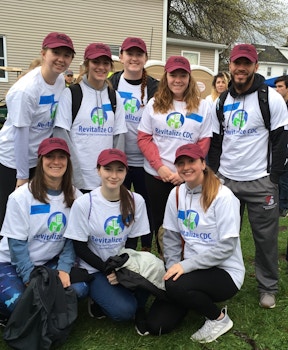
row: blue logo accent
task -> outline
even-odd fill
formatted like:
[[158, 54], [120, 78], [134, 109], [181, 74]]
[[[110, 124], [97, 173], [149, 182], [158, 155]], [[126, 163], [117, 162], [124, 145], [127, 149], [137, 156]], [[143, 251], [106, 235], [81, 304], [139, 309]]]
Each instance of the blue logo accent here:
[[198, 115], [198, 114], [193, 113], [189, 115], [186, 115], [186, 118], [197, 121], [197, 122], [201, 123], [203, 120], [203, 116]]
[[46, 96], [40, 96], [40, 99], [39, 104], [42, 105], [52, 104], [55, 103], [54, 96], [55, 96], [53, 93], [52, 95]]
[[240, 104], [240, 102], [237, 102], [232, 104], [228, 104], [224, 106], [223, 107], [223, 111], [224, 113], [227, 112], [235, 110], [237, 110]]
[[[99, 126], [104, 126], [107, 120], [107, 114], [105, 110], [101, 108], [97, 107], [96, 107], [92, 110], [91, 115], [91, 119], [93, 123], [98, 125]], [[110, 106], [111, 108], [111, 105]]]
[[122, 233], [124, 229], [124, 225], [122, 221], [122, 215], [117, 216], [112, 216], [107, 219], [104, 224], [104, 229], [107, 235], [116, 236]]
[[50, 204], [43, 204], [39, 205], [32, 205], [30, 208], [30, 215], [41, 214], [45, 214], [50, 212]]
[[194, 230], [198, 226], [199, 220], [199, 214], [195, 211], [194, 210], [180, 211], [179, 209], [178, 214], [178, 218], [182, 220], [184, 225], [185, 226], [190, 230]]
[[185, 119], [183, 115], [181, 113], [177, 112], [172, 112], [167, 116], [166, 121], [167, 125], [172, 128], [177, 129], [181, 128], [184, 123]]

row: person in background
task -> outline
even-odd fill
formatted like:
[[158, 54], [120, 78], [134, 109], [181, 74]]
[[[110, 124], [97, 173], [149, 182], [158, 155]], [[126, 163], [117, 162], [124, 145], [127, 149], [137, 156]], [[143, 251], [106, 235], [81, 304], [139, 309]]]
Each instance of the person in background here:
[[77, 93], [81, 103], [74, 120], [72, 113], [72, 94], [70, 88], [66, 88], [63, 92], [60, 98], [55, 120], [55, 126], [53, 131], [53, 135], [59, 137], [64, 138], [67, 142], [71, 152], [71, 156], [74, 172], [73, 184], [83, 192], [88, 192], [96, 188], [101, 184], [101, 180], [96, 170], [96, 164], [98, 156], [103, 149], [110, 148], [116, 148], [124, 150], [124, 135], [127, 131], [124, 108], [119, 94], [116, 90], [116, 108], [114, 114], [108, 90], [113, 88], [109, 87], [107, 76], [113, 65], [111, 50], [106, 44], [100, 43], [91, 43], [86, 47], [84, 55], [84, 62], [85, 70], [79, 77], [79, 84], [74, 84], [73, 88], [77, 87], [80, 88]]
[[[220, 180], [206, 164], [204, 153], [198, 144], [190, 144], [181, 145], [176, 151], [175, 164], [179, 175], [184, 182], [178, 189], [174, 188], [169, 195], [165, 211], [163, 226], [165, 230], [163, 239], [164, 247], [164, 255], [167, 271], [164, 277], [167, 294], [180, 308], [192, 309], [206, 318], [204, 325], [190, 337], [194, 341], [202, 343], [212, 342], [232, 328], [233, 324], [227, 312], [227, 306], [221, 309], [218, 304], [231, 298], [240, 290], [244, 280], [245, 272], [240, 243], [240, 202], [226, 186], [222, 185]], [[161, 332], [161, 323], [169, 323], [167, 319], [174, 324], [174, 314], [170, 314], [162, 310], [162, 319], [158, 327]]]
[[225, 72], [219, 72], [218, 74], [213, 77], [211, 92], [211, 94], [206, 97], [206, 100], [209, 104], [212, 109], [213, 103], [218, 97], [219, 97], [222, 92], [228, 89], [228, 85], [229, 81], [228, 74]]
[[60, 94], [65, 87], [64, 78], [62, 73], [70, 66], [75, 53], [72, 41], [65, 33], [51, 32], [43, 40], [41, 53], [42, 61], [41, 66], [37, 67], [26, 74], [13, 85], [7, 93], [6, 100], [8, 111], [7, 119], [0, 132], [0, 228], [1, 228], [5, 213], [7, 200], [10, 193], [16, 188], [29, 181], [33, 174], [38, 160], [37, 153], [38, 146], [43, 139], [51, 136], [54, 122], [55, 114]]
[[[150, 99], [142, 114], [142, 118], [138, 127], [138, 145], [144, 156], [145, 181], [151, 205], [152, 216], [156, 236], [163, 222], [164, 212], [167, 199], [171, 190], [175, 185], [179, 185], [183, 181], [177, 172], [174, 163], [174, 156], [175, 148], [187, 143], [198, 143], [206, 156], [208, 151], [212, 134], [210, 109], [206, 101], [200, 98], [200, 93], [195, 80], [191, 74], [190, 62], [185, 57], [179, 56], [170, 56], [167, 61], [164, 68], [164, 73], [154, 97]], [[157, 238], [158, 246], [158, 252], [161, 253], [161, 249]]]
[[70, 218], [66, 232], [65, 237], [73, 240], [74, 247], [76, 255], [79, 260], [79, 267], [86, 269], [93, 279], [88, 283], [80, 283], [76, 293], [84, 297], [89, 295], [88, 309], [90, 316], [99, 318], [106, 316], [117, 321], [133, 320], [138, 308], [143, 308], [146, 302], [146, 298], [142, 297], [137, 298], [137, 291], [133, 292], [118, 283], [115, 271], [106, 271], [106, 263], [109, 258], [119, 255], [124, 247], [136, 249], [135, 239], [150, 232], [149, 223], [144, 199], [140, 194], [129, 191], [123, 184], [128, 168], [127, 157], [122, 151], [114, 148], [102, 150], [97, 158], [97, 170], [102, 184], [92, 191], [77, 199], [72, 206]]
[[[280, 176], [279, 181], [279, 215], [282, 217], [287, 217], [288, 215], [288, 149], [286, 144], [286, 159], [284, 171], [282, 175]], [[286, 104], [288, 111], [288, 76], [284, 75], [275, 79], [274, 83], [276, 87], [276, 91], [282, 96]]]
[[74, 75], [73, 71], [69, 69], [70, 70], [66, 70], [64, 73], [65, 82], [65, 86], [68, 87], [72, 84], [73, 84], [74, 80]]
[[125, 135], [125, 153], [127, 156], [129, 168], [124, 183], [129, 190], [133, 186], [134, 191], [140, 194], [145, 199], [151, 231], [149, 235], [141, 237], [142, 250], [151, 251], [153, 224], [151, 213], [150, 204], [145, 182], [144, 157], [137, 144], [137, 128], [141, 119], [144, 108], [149, 99], [153, 97], [158, 85], [158, 81], [152, 77], [148, 76], [144, 66], [148, 59], [146, 43], [141, 38], [133, 37], [128, 37], [122, 43], [120, 51], [120, 60], [123, 64], [124, 70], [119, 72], [114, 73], [110, 79], [114, 89], [118, 90], [124, 104], [126, 124], [128, 131]]
[[58, 138], [46, 138], [40, 144], [38, 150], [38, 160], [33, 179], [18, 188], [9, 196], [6, 213], [1, 232], [3, 237], [0, 243], [0, 317], [2, 322], [8, 319], [29, 282], [29, 276], [35, 266], [46, 265], [59, 271], [59, 277], [64, 288], [71, 285], [69, 274], [75, 260], [75, 256], [72, 241], [63, 237], [69, 219], [70, 209], [74, 200], [83, 194], [72, 185], [72, 167], [69, 149], [65, 141]]
[[228, 90], [228, 94], [224, 104], [224, 116], [222, 124], [224, 128], [223, 138], [220, 134], [220, 127], [215, 107], [212, 111], [213, 136], [209, 152], [209, 165], [240, 200], [241, 205], [240, 210], [243, 217], [246, 204], [255, 246], [255, 269], [259, 295], [259, 305], [264, 308], [271, 309], [276, 306], [276, 294], [278, 290], [278, 252], [279, 196], [278, 181], [284, 167], [288, 124], [287, 109], [283, 99], [274, 89], [268, 87], [268, 101], [270, 112], [270, 131], [266, 128], [259, 104], [258, 91], [265, 79], [257, 73], [258, 65], [258, 56], [255, 46], [248, 44], [240, 44], [233, 47], [230, 56], [230, 62], [229, 66], [231, 77], [231, 83]]

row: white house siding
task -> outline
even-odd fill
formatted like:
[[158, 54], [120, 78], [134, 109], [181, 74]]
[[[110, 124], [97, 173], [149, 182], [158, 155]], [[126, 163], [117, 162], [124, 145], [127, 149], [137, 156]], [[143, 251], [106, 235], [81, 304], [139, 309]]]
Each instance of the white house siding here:
[[[76, 55], [70, 67], [77, 73], [79, 69], [79, 65], [82, 60], [85, 47], [92, 42], [103, 42], [110, 45], [120, 45], [126, 36], [139, 36], [146, 42], [150, 59], [162, 59], [163, 18], [163, 0], [137, 0], [131, 1], [125, 0], [108, 1], [104, 0], [6, 0], [1, 0], [0, 19], [0, 35], [5, 35], [7, 44], [7, 66], [12, 67], [19, 67], [26, 70], [33, 59], [39, 56], [43, 39], [49, 32], [55, 31], [64, 32], [72, 38], [75, 47]], [[11, 72], [8, 76], [8, 83], [0, 82], [0, 100], [6, 92], [15, 81], [17, 77], [17, 73]]]
[[213, 72], [215, 69], [214, 65], [215, 57], [215, 49], [208, 49], [196, 47], [186, 46], [181, 46], [168, 44], [167, 46], [167, 50], [166, 55], [168, 59], [169, 56], [176, 55], [181, 55], [182, 50], [183, 51], [187, 51], [198, 52], [200, 53], [200, 60], [199, 65], [206, 67], [212, 70]]

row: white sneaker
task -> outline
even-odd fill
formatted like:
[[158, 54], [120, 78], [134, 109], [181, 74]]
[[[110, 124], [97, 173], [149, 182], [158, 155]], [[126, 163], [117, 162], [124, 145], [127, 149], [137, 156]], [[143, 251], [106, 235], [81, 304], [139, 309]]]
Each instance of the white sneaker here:
[[189, 338], [200, 343], [208, 343], [213, 341], [228, 331], [233, 327], [233, 323], [231, 319], [229, 317], [227, 313], [227, 306], [221, 310], [225, 315], [224, 318], [218, 321], [216, 320], [211, 320], [207, 319], [203, 326], [195, 333]]

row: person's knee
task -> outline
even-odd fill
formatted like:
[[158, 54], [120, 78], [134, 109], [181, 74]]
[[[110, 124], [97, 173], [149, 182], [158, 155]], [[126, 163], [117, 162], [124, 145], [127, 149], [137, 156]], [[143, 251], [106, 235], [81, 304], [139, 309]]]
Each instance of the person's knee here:
[[83, 299], [87, 297], [89, 292], [89, 287], [87, 283], [85, 282], [79, 282], [71, 284], [71, 286], [74, 290], [76, 294], [78, 299]]
[[135, 316], [136, 311], [137, 307], [137, 303], [131, 302], [127, 302], [125, 303], [120, 303], [111, 307], [108, 308], [110, 309], [105, 309], [105, 314], [106, 312], [108, 316], [115, 321], [127, 321], [133, 319]]

